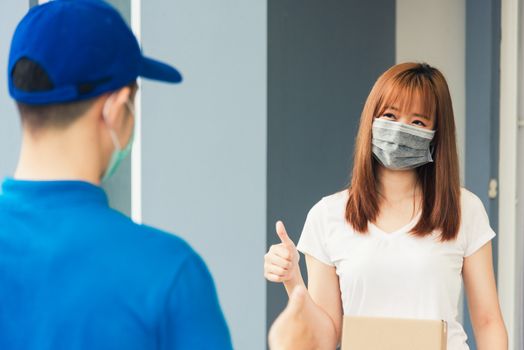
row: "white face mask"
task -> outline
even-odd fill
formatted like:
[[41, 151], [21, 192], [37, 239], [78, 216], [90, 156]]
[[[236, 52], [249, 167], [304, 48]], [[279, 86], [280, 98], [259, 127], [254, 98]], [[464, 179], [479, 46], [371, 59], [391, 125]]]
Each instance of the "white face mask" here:
[[372, 141], [373, 156], [384, 166], [390, 169], [397, 170], [403, 170], [412, 169], [423, 165], [433, 161], [431, 142], [434, 137], [435, 131], [423, 129], [418, 127], [401, 123], [376, 118], [373, 123], [372, 132], [373, 136]]
[[[108, 127], [109, 131], [114, 147], [113, 154], [112, 152], [111, 158], [102, 178], [102, 182], [105, 182], [111, 178], [117, 170], [124, 159], [128, 157], [132, 149], [133, 142], [134, 138], [134, 130], [128, 143], [123, 150], [121, 146], [117, 136], [113, 129]], [[107, 120], [108, 107], [108, 103], [110, 99], [109, 97], [104, 105], [103, 112], [103, 116], [104, 120]], [[133, 116], [135, 115], [135, 111], [134, 106], [132, 102], [128, 100], [126, 103], [127, 108], [128, 108]]]

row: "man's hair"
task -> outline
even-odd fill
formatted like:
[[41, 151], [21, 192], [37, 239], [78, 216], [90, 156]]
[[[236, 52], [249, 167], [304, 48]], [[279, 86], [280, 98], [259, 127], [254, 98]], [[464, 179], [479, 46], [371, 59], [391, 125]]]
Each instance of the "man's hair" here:
[[65, 128], [70, 125], [90, 109], [94, 101], [93, 99], [82, 101], [78, 101], [59, 104], [41, 105], [30, 105], [18, 102], [17, 105], [21, 118], [22, 124], [32, 130], [36, 130], [49, 127], [58, 128]]
[[[73, 123], [90, 109], [98, 97], [69, 102], [43, 105], [33, 105], [17, 102], [17, 106], [22, 120], [22, 124], [32, 130], [36, 130], [49, 127], [60, 128], [65, 128]], [[54, 90], [54, 85], [44, 68], [36, 62], [27, 58], [22, 58], [16, 63], [12, 72], [13, 83], [17, 89], [27, 92], [42, 92]], [[91, 91], [94, 87], [89, 84], [82, 84], [77, 87], [80, 93], [86, 93]], [[134, 81], [129, 85], [132, 89], [136, 89], [136, 82]]]

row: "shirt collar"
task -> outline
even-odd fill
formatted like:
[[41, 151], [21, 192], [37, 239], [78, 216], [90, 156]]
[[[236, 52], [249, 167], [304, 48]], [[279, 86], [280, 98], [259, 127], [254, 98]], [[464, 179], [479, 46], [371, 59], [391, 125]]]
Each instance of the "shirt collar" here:
[[84, 181], [65, 180], [53, 181], [42, 181], [20, 180], [10, 178], [6, 178], [2, 184], [1, 195], [7, 198], [11, 198], [26, 202], [31, 205], [42, 203], [48, 205], [67, 206], [73, 203], [97, 204], [101, 205], [108, 206], [108, 200], [105, 191], [100, 187]]

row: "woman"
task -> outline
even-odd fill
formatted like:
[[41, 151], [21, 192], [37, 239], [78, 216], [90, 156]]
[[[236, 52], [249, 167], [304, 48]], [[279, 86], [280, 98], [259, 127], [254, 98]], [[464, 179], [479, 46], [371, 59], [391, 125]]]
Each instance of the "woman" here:
[[297, 249], [305, 254], [308, 274], [308, 293], [304, 316], [315, 330], [316, 340], [323, 349], [335, 349], [340, 340], [343, 315], [447, 320], [448, 326], [448, 350], [468, 350], [466, 333], [457, 319], [459, 296], [463, 279], [469, 303], [469, 308], [478, 349], [507, 350], [507, 335], [499, 307], [493, 270], [491, 239], [495, 236], [481, 201], [472, 193], [460, 188], [458, 160], [455, 137], [455, 126], [450, 94], [444, 77], [438, 70], [426, 64], [405, 63], [391, 67], [375, 83], [363, 109], [356, 143], [351, 185], [346, 190], [323, 198], [309, 212], [297, 248], [289, 238], [282, 223], [277, 222], [277, 231], [283, 243], [271, 247], [265, 258], [265, 277], [272, 282], [283, 282], [288, 294], [296, 287], [304, 284], [298, 265], [299, 256]]

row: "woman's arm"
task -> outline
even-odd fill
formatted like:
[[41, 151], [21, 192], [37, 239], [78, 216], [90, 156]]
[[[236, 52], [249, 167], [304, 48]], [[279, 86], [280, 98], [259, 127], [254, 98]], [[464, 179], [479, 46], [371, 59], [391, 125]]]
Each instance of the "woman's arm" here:
[[463, 270], [463, 278], [468, 301], [469, 310], [478, 350], [508, 350], [508, 337], [500, 309], [497, 293], [492, 258], [492, 246], [490, 241], [476, 252], [464, 259]]
[[306, 254], [306, 260], [308, 275], [308, 293], [312, 301], [310, 316], [315, 323], [319, 336], [324, 338], [322, 349], [335, 349], [340, 342], [343, 316], [341, 296], [338, 276], [335, 267], [329, 266]]

